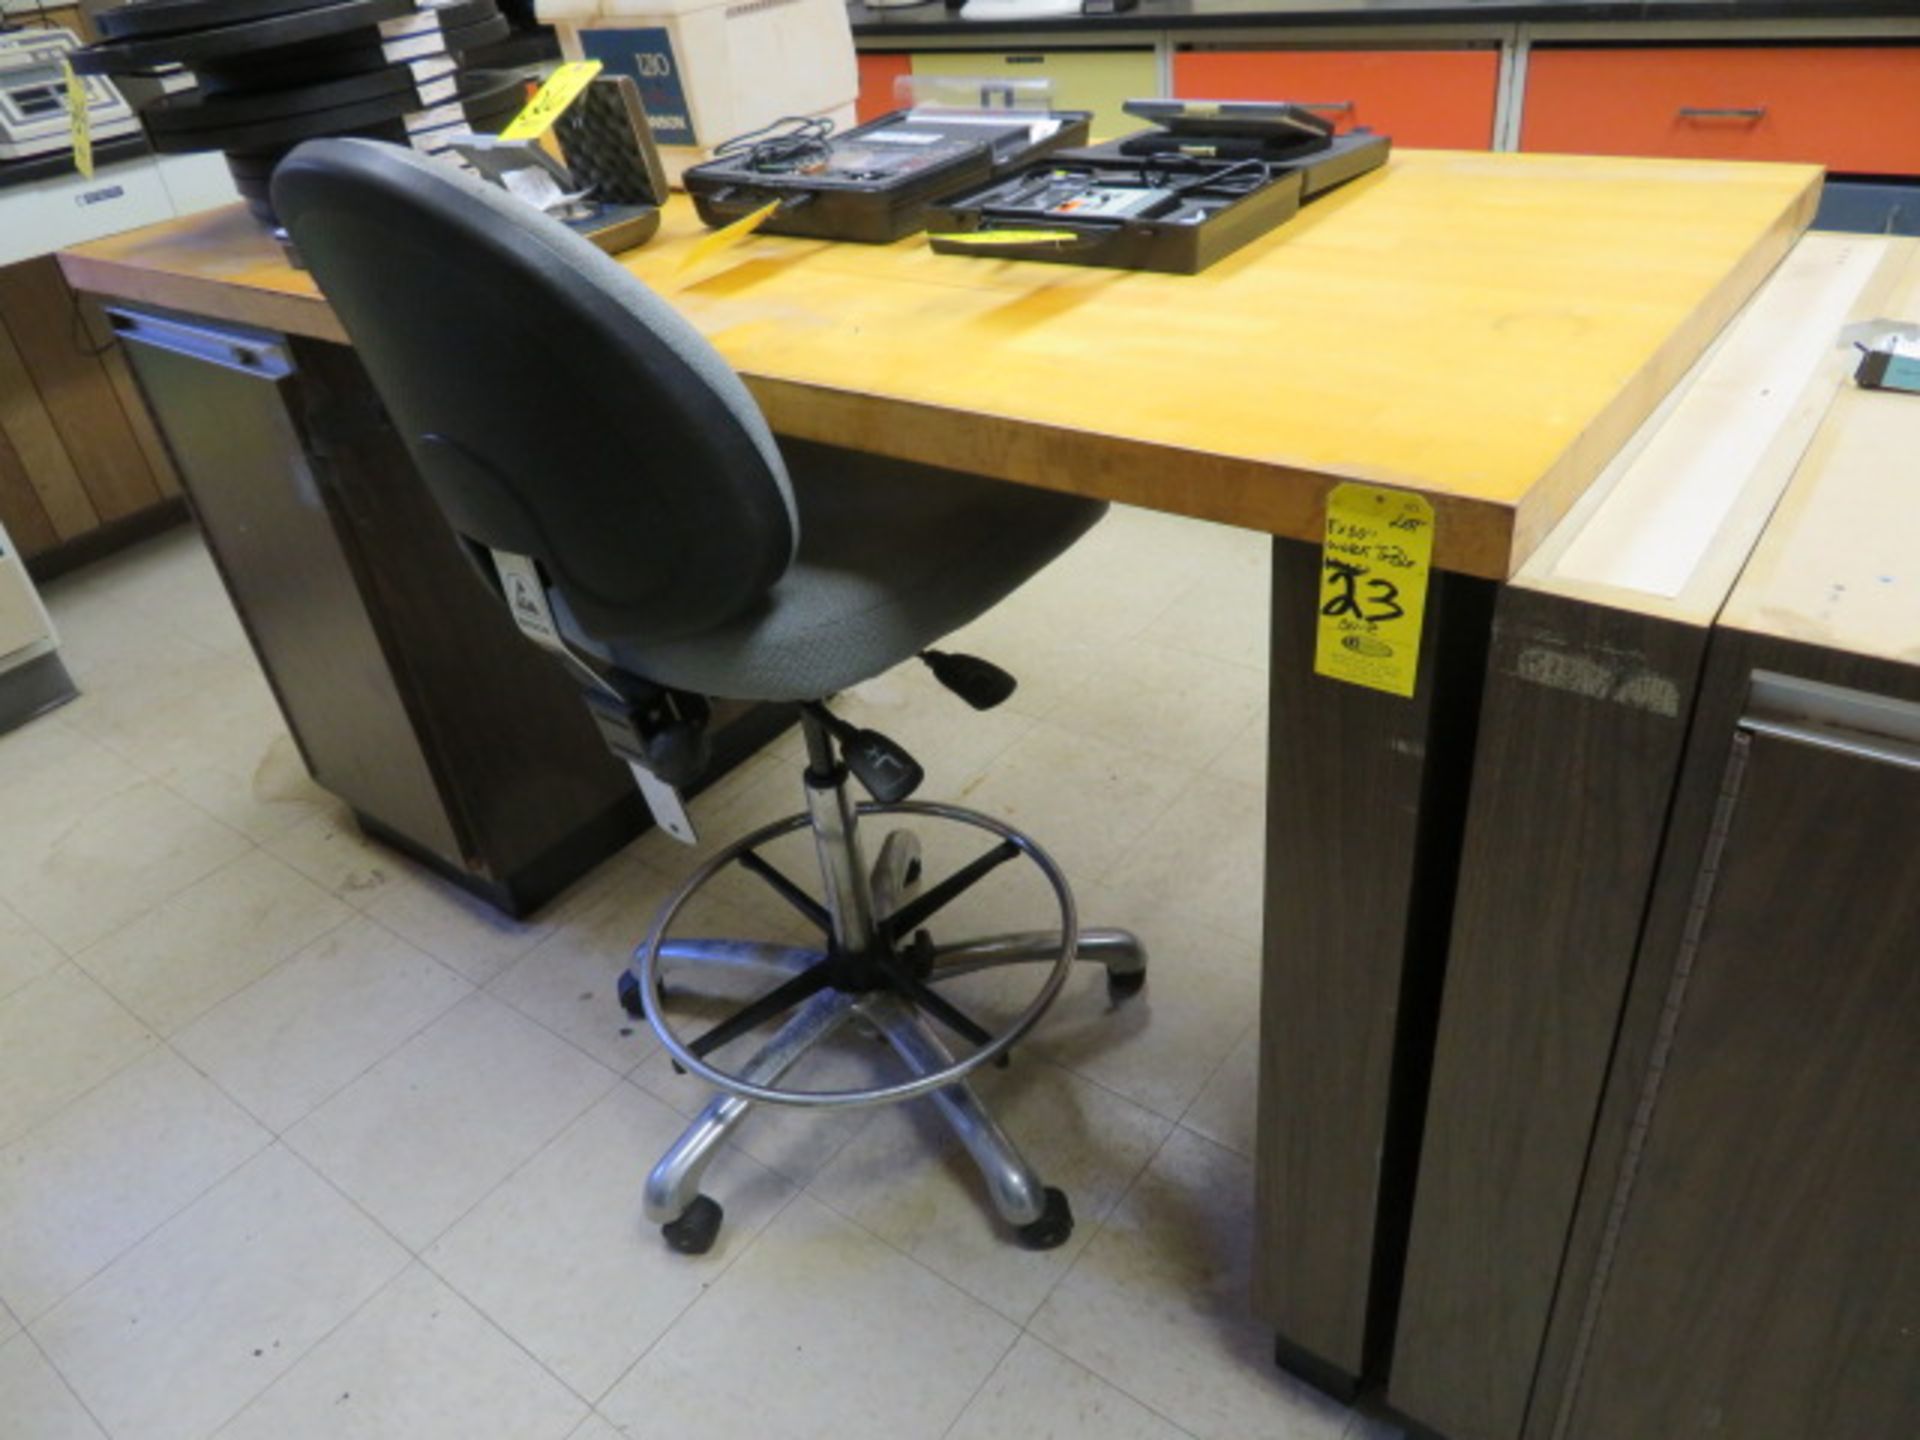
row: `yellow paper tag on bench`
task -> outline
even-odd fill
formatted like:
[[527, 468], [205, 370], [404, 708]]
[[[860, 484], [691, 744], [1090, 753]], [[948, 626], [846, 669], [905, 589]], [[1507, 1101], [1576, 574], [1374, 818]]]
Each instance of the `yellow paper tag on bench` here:
[[1322, 562], [1315, 668], [1317, 674], [1404, 697], [1414, 694], [1434, 534], [1434, 512], [1426, 498], [1408, 491], [1345, 482], [1335, 487], [1328, 500]]
[[600, 60], [564, 63], [552, 73], [524, 108], [500, 133], [500, 138], [507, 140], [531, 140], [541, 137], [586, 88], [603, 67]]
[[73, 156], [76, 169], [83, 177], [91, 179], [94, 173], [90, 126], [89, 100], [84, 81], [73, 70], [70, 63], [63, 60], [62, 66]]
[[783, 206], [785, 200], [774, 200], [716, 230], [710, 232], [690, 246], [681, 259], [680, 268], [686, 269], [744, 240], [755, 232]]

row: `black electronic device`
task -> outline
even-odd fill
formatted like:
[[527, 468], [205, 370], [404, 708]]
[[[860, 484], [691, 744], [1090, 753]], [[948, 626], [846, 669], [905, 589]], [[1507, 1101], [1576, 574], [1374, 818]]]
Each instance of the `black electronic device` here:
[[271, 205], [270, 183], [275, 167], [300, 140], [321, 135], [348, 135], [384, 140], [432, 153], [444, 149], [454, 135], [469, 133], [494, 134], [506, 126], [525, 104], [525, 85], [513, 74], [476, 71], [459, 74], [457, 98], [424, 111], [367, 106], [343, 107], [286, 119], [269, 126], [249, 127], [245, 133], [245, 149], [235, 136], [208, 146], [206, 134], [197, 135], [198, 145], [181, 144], [183, 149], [224, 148], [235, 187], [256, 218], [269, 225], [277, 223]]
[[375, 27], [361, 27], [298, 44], [249, 51], [243, 54], [209, 57], [193, 67], [199, 90], [208, 95], [304, 87], [405, 63], [423, 77], [445, 72], [470, 50], [497, 44], [510, 33], [509, 21], [492, 0], [458, 0], [433, 9], [430, 25], [404, 18]]
[[[416, 14], [413, 0], [340, 0], [332, 4], [187, 31], [151, 35], [133, 34], [100, 42], [74, 54], [72, 64], [77, 73], [113, 75], [142, 72], [172, 64], [197, 69], [206, 62], [239, 61], [260, 51], [281, 49], [357, 30], [372, 29]], [[128, 6], [126, 12], [133, 15], [140, 7]]]
[[82, 74], [145, 76], [160, 72], [191, 78], [191, 89], [168, 85], [141, 106], [140, 114], [151, 149], [164, 154], [224, 151], [238, 191], [258, 220], [273, 225], [270, 184], [274, 167], [293, 147], [310, 138], [351, 135], [388, 140], [428, 153], [443, 152], [455, 137], [498, 132], [527, 101], [526, 86], [519, 75], [466, 68], [464, 56], [507, 37], [509, 24], [494, 0], [137, 0], [100, 16], [105, 40], [74, 53], [71, 63]]
[[1131, 154], [1124, 140], [1082, 150], [1061, 151], [1047, 161], [934, 204], [928, 213], [929, 242], [937, 252], [1191, 274], [1197, 273], [1289, 220], [1306, 201], [1383, 164], [1390, 146], [1386, 137], [1363, 133], [1335, 136], [1284, 158], [1213, 159], [1187, 153]]
[[958, 111], [928, 108], [896, 111], [838, 135], [825, 120], [794, 120], [726, 142], [712, 160], [686, 170], [682, 180], [705, 224], [722, 227], [777, 202], [781, 205], [760, 227], [769, 233], [886, 244], [922, 229], [930, 201], [980, 183], [1064, 146], [1085, 143], [1091, 112]]
[[340, 0], [133, 0], [129, 3], [100, 10], [95, 15], [96, 28], [108, 39], [133, 39], [189, 33], [212, 28], [265, 20], [302, 11], [320, 9], [337, 4]]
[[1159, 130], [1177, 137], [1215, 139], [1225, 137], [1256, 140], [1288, 147], [1305, 142], [1325, 142], [1333, 136], [1333, 123], [1309, 108], [1284, 102], [1181, 100], [1183, 99], [1133, 99], [1122, 103], [1124, 112], [1149, 122]]

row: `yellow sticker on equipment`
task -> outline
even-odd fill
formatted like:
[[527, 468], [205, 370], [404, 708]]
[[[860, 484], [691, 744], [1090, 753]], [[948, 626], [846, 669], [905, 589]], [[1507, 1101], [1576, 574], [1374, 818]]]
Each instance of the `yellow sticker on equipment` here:
[[564, 63], [552, 73], [524, 108], [500, 133], [500, 138], [507, 140], [533, 140], [544, 134], [586, 88], [603, 67], [600, 60]]
[[89, 99], [84, 81], [73, 70], [70, 63], [62, 60], [62, 69], [64, 77], [65, 93], [75, 167], [83, 177], [91, 179], [94, 173], [90, 126]]
[[1322, 564], [1315, 673], [1408, 698], [1414, 693], [1434, 533], [1433, 509], [1425, 498], [1412, 492], [1345, 482], [1335, 487], [1328, 499]]
[[1080, 232], [1063, 230], [1023, 229], [942, 233], [931, 237], [953, 245], [966, 246], [983, 246], [1060, 244], [1077, 242], [1085, 238]]

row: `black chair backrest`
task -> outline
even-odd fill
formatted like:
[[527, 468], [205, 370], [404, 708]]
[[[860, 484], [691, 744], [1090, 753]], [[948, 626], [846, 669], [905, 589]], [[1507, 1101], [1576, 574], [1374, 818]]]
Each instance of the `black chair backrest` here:
[[323, 140], [304, 143], [279, 166], [273, 181], [274, 206], [351, 340], [442, 510], [461, 537], [484, 547], [534, 557], [592, 639], [638, 642], [694, 636], [753, 605], [785, 572], [798, 542], [798, 520], [779, 451], [752, 397], [718, 352], [656, 295], [591, 244], [514, 197], [406, 148], [365, 140]]

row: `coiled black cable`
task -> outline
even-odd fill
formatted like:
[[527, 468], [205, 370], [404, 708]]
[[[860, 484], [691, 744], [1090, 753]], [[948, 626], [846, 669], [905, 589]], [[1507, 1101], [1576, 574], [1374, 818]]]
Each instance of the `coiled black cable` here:
[[788, 116], [723, 142], [714, 151], [716, 158], [743, 156], [745, 167], [754, 172], [772, 174], [790, 174], [824, 166], [832, 155], [829, 139], [835, 127], [832, 118]]

